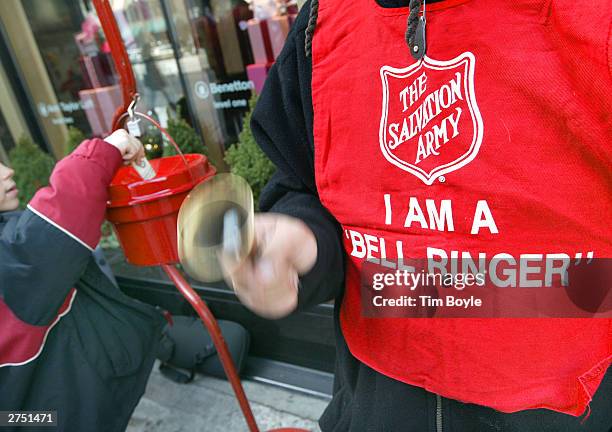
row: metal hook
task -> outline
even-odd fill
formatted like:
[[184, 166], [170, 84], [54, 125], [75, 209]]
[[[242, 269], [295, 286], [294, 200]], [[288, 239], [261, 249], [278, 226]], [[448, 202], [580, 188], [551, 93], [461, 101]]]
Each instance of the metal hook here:
[[127, 109], [127, 113], [129, 117], [130, 120], [133, 120], [135, 114], [135, 108], [139, 101], [140, 97], [138, 93], [135, 93], [131, 102]]
[[419, 17], [418, 22], [416, 28], [414, 32], [414, 41], [411, 54], [414, 59], [419, 61], [422, 60], [426, 53], [426, 5], [425, 0], [422, 0], [421, 4], [423, 9], [422, 15]]

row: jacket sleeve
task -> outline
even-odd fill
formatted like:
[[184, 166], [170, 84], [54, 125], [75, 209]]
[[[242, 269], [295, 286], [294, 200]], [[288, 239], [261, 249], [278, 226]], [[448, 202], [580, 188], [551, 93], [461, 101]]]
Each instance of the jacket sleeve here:
[[313, 116], [311, 89], [311, 63], [304, 53], [304, 31], [307, 25], [310, 1], [303, 6], [283, 50], [270, 72], [253, 114], [251, 127], [257, 143], [277, 167], [277, 171], [262, 193], [259, 206], [262, 211], [281, 213], [301, 219], [310, 227], [316, 237], [318, 254], [315, 266], [309, 273], [301, 277], [298, 304], [298, 308], [304, 308], [336, 298], [341, 293], [344, 279], [344, 261], [340, 227], [338, 223], [322, 204], [317, 193], [314, 171]]
[[121, 153], [114, 147], [99, 139], [94, 139], [83, 142], [75, 152], [57, 164], [50, 178], [50, 185], [38, 191], [21, 216], [11, 221], [0, 234], [0, 306], [5, 313], [0, 315], [0, 353], [2, 349], [2, 336], [8, 326], [17, 321], [34, 326], [46, 326], [53, 322], [62, 311], [73, 288], [83, 272], [101, 236], [100, 229], [105, 214], [108, 186], [121, 163]]

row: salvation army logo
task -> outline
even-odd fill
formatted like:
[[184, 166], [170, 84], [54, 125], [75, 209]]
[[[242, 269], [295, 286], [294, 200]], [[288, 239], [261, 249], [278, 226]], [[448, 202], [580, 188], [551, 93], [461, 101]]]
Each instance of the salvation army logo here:
[[430, 185], [440, 176], [463, 167], [475, 158], [481, 145], [483, 134], [483, 121], [475, 99], [474, 84], [475, 56], [470, 52], [466, 52], [450, 61], [434, 60], [426, 56], [418, 62], [406, 68], [381, 67], [380, 71], [383, 99], [379, 138], [381, 151], [389, 162], [421, 179], [425, 184]]

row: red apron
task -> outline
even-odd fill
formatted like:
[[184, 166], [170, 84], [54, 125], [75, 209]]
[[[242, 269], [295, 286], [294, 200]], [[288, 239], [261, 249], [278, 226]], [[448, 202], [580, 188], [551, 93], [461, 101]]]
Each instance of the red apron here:
[[[567, 253], [570, 257], [590, 253], [597, 258], [612, 258], [609, 223], [612, 212], [611, 188], [612, 90], [612, 54], [609, 50], [612, 2], [578, 8], [571, 0], [468, 1], [449, 0], [427, 6], [427, 58], [417, 64], [410, 55], [404, 38], [408, 8], [383, 9], [373, 0], [321, 0], [313, 48], [312, 91], [313, 95], [316, 181], [321, 201], [342, 225], [347, 256], [346, 292], [341, 311], [341, 328], [353, 356], [384, 375], [453, 399], [487, 406], [506, 412], [542, 407], [576, 416], [583, 414], [612, 360], [612, 321], [607, 319], [397, 319], [364, 317], [361, 310], [360, 273], [365, 254], [372, 259], [398, 258], [394, 245], [400, 240], [403, 256], [426, 257], [431, 250], [468, 252], [475, 256]], [[443, 220], [427, 211], [448, 206]]]

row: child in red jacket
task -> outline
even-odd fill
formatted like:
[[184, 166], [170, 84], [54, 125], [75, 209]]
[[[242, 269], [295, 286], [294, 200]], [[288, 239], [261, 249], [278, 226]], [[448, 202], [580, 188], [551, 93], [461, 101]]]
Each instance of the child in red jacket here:
[[12, 170], [0, 164], [0, 411], [56, 411], [57, 431], [124, 431], [130, 417], [143, 392], [154, 361], [164, 321], [163, 315], [156, 309], [126, 296], [105, 276], [91, 254], [98, 244], [108, 198], [108, 187], [118, 168], [144, 156], [142, 144], [121, 129], [105, 139], [87, 140], [55, 167], [48, 186], [39, 190], [23, 212], [16, 211], [19, 203]]

